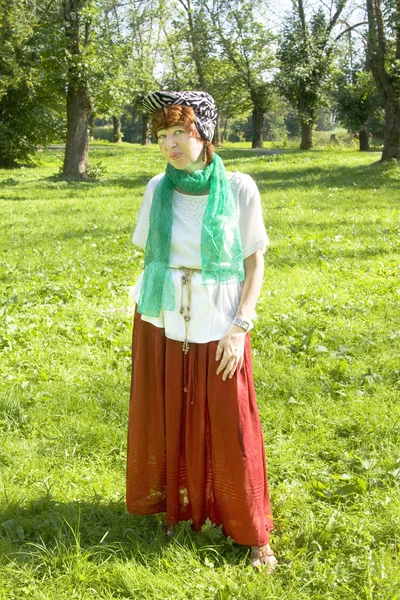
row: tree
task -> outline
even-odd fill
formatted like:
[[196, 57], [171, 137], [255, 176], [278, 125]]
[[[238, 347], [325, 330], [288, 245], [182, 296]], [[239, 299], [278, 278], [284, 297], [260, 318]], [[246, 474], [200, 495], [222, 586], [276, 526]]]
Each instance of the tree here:
[[263, 148], [263, 135], [264, 115], [271, 106], [272, 88], [271, 75], [274, 64], [274, 57], [272, 47], [274, 36], [255, 13], [262, 14], [265, 9], [264, 3], [260, 1], [250, 3], [236, 0], [214, 0], [211, 7], [206, 0], [201, 0], [202, 7], [210, 16], [210, 29], [214, 34], [219, 47], [219, 56], [231, 63], [231, 71], [230, 90], [240, 94], [243, 105], [237, 107], [239, 112], [243, 111], [244, 105], [251, 106], [252, 112], [253, 133], [252, 148]]
[[200, 89], [206, 91], [206, 81], [205, 77], [207, 54], [208, 39], [209, 35], [209, 30], [206, 22], [204, 18], [205, 14], [203, 11], [199, 11], [199, 7], [192, 4], [191, 0], [177, 0], [184, 10], [187, 20], [187, 39], [190, 45], [190, 51], [193, 62], [195, 66], [197, 78]]
[[[273, 65], [272, 35], [255, 15], [256, 9], [265, 5], [259, 0], [254, 3], [223, 0], [214, 0], [213, 4], [205, 0], [178, 0], [175, 11], [174, 5], [169, 6], [167, 12], [164, 11], [162, 25], [167, 53], [168, 67], [163, 80], [167, 88], [182, 89], [201, 89], [210, 93], [214, 98], [219, 109], [219, 118], [232, 118], [252, 111], [253, 119], [253, 147], [263, 147], [263, 123], [264, 115], [271, 103], [271, 84], [268, 78]], [[213, 142], [219, 145], [219, 122]]]
[[93, 99], [90, 87], [88, 65], [90, 58], [92, 39], [92, 23], [93, 15], [90, 9], [92, 8], [90, 0], [62, 0], [63, 24], [65, 39], [65, 49], [68, 60], [67, 77], [66, 85], [67, 131], [63, 170], [64, 175], [76, 178], [87, 178], [89, 131], [89, 124], [93, 107]]
[[326, 85], [330, 77], [333, 60], [333, 48], [332, 31], [338, 23], [346, 4], [347, 0], [339, 0], [334, 10], [327, 16], [321, 7], [317, 8], [307, 21], [303, 0], [293, 0], [293, 8], [291, 13], [285, 21], [282, 30], [278, 51], [278, 57], [280, 61], [280, 70], [277, 80], [279, 86], [284, 96], [297, 111], [301, 124], [301, 149], [311, 149], [313, 144], [312, 135], [318, 108], [324, 104]]
[[[195, 82], [188, 86], [193, 87], [211, 93], [218, 104], [218, 99], [216, 95], [220, 78], [218, 76], [219, 71], [213, 69], [216, 57], [212, 36], [212, 30], [210, 18], [204, 10], [202, 3], [197, 0], [178, 0], [179, 5], [182, 7], [182, 11], [184, 22], [182, 29], [188, 49], [188, 59], [192, 66], [190, 79]], [[220, 123], [220, 113], [219, 111], [217, 119], [213, 142], [216, 146], [221, 146]], [[172, 52], [171, 53], [176, 69], [176, 59]], [[175, 20], [174, 24], [175, 28], [178, 23]], [[168, 47], [172, 50], [171, 42]]]
[[118, 125], [124, 106], [134, 93], [134, 88], [140, 84], [140, 76], [139, 60], [130, 36], [130, 22], [132, 15], [143, 14], [149, 4], [133, 0], [122, 2], [118, 0], [61, 0], [63, 40], [59, 46], [59, 51], [65, 60], [60, 60], [61, 70], [63, 69], [66, 92], [67, 116], [67, 133], [63, 172], [67, 176], [79, 179], [87, 177], [89, 128], [95, 110], [104, 115], [116, 117], [116, 137], [119, 138]]
[[166, 43], [167, 49], [163, 48], [162, 35], [165, 31], [164, 20], [168, 21], [171, 14], [171, 8], [162, 0], [148, 0], [144, 2], [140, 0], [131, 0], [127, 21], [128, 41], [131, 46], [132, 60], [135, 68], [131, 70], [130, 90], [131, 89], [130, 105], [136, 115], [140, 115], [141, 121], [141, 142], [143, 146], [151, 143], [150, 134], [150, 119], [148, 114], [144, 112], [142, 104], [143, 98], [151, 91], [164, 88], [164, 69], [160, 75], [160, 79], [156, 80], [155, 71], [160, 71], [160, 66], [163, 65], [165, 56], [167, 56], [169, 40], [167, 36]]
[[367, 0], [368, 24], [368, 59], [385, 111], [385, 132], [384, 145], [381, 160], [386, 161], [394, 159], [400, 160], [400, 4], [399, 0], [387, 2], [383, 10], [381, 0]]
[[358, 70], [352, 73], [350, 82], [343, 71], [337, 75], [334, 95], [336, 102], [337, 114], [342, 123], [350, 130], [354, 132], [358, 132], [360, 151], [369, 151], [369, 137], [372, 125], [381, 106], [380, 98], [377, 90], [375, 86], [371, 72], [364, 70]]

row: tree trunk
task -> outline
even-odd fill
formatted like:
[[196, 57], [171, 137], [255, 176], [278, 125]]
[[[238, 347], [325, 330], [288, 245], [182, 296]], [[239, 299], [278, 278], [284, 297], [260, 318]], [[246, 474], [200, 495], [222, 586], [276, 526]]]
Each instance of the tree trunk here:
[[213, 143], [215, 147], [221, 147], [222, 143], [221, 142], [221, 136], [220, 123], [220, 119], [219, 114], [217, 117], [216, 126], [213, 139]]
[[387, 99], [385, 110], [385, 116], [386, 120], [384, 145], [382, 154], [381, 161], [385, 162], [394, 159], [400, 160], [400, 101], [396, 100], [394, 94]]
[[262, 111], [258, 105], [252, 105], [254, 106], [252, 114], [253, 138], [252, 136], [252, 148], [263, 148], [263, 133], [264, 115]]
[[151, 144], [149, 128], [150, 119], [147, 115], [143, 115], [142, 120], [142, 139], [141, 144], [143, 145], [147, 145]]
[[223, 143], [227, 141], [227, 134], [228, 120], [229, 122], [228, 118], [225, 120], [224, 129], [222, 133], [221, 140], [222, 144]]
[[114, 143], [118, 143], [122, 141], [121, 126], [121, 122], [119, 117], [115, 116], [112, 117], [113, 123], [113, 141]]
[[359, 150], [363, 152], [367, 152], [370, 150], [369, 141], [369, 137], [368, 130], [364, 127], [359, 130]]
[[393, 63], [392, 57], [387, 51], [391, 46], [387, 40], [387, 29], [391, 29], [394, 21], [395, 41], [395, 60], [400, 61], [400, 1], [398, 0], [393, 4], [396, 8], [389, 20], [381, 0], [367, 0], [368, 28], [368, 56], [372, 72], [381, 97], [382, 103], [385, 107], [385, 138], [381, 161], [385, 162], [394, 159], [400, 160], [400, 102], [398, 94], [400, 79], [398, 73], [387, 68], [388, 62]]
[[88, 131], [89, 139], [91, 142], [94, 138], [93, 137], [94, 121], [95, 115], [92, 109], [89, 118], [88, 127]]
[[70, 177], [78, 179], [87, 179], [87, 173], [88, 152], [89, 130], [89, 123], [92, 110], [92, 103], [88, 86], [83, 85], [78, 88], [70, 86], [67, 93], [67, 131], [65, 152], [63, 170], [63, 174]]
[[313, 146], [313, 126], [314, 124], [312, 120], [306, 121], [301, 121], [301, 140], [300, 149], [305, 150], [310, 150]]
[[203, 42], [196, 26], [193, 16], [196, 16], [191, 5], [191, 0], [186, 0], [186, 5], [183, 0], [178, 0], [186, 12], [188, 20], [189, 34], [189, 42], [192, 48], [192, 55], [197, 75], [199, 86], [201, 90], [206, 90], [206, 86], [202, 59], [200, 50], [202, 46]]

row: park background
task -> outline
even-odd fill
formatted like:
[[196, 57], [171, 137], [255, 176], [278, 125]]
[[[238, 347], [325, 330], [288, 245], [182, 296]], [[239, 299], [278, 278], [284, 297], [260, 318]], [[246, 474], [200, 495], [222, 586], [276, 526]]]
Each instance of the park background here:
[[[190, 0], [173, 2], [120, 0], [0, 0], [0, 599], [165, 599], [394, 600], [400, 598], [400, 437], [399, 210], [400, 188], [400, 16], [396, 2], [287, 2], [283, 4]], [[133, 307], [128, 294], [143, 266], [143, 252], [130, 244], [145, 184], [165, 167], [140, 106], [144, 94], [155, 89], [205, 89], [215, 96], [221, 114], [215, 144], [228, 170], [250, 173], [260, 190], [266, 227], [271, 241], [252, 340], [255, 382], [266, 447], [275, 525], [272, 542], [280, 562], [272, 578], [251, 570], [247, 548], [235, 544], [209, 523], [196, 535], [185, 522], [171, 541], [162, 533], [162, 515], [143, 518], [127, 514], [124, 505], [126, 434]]]

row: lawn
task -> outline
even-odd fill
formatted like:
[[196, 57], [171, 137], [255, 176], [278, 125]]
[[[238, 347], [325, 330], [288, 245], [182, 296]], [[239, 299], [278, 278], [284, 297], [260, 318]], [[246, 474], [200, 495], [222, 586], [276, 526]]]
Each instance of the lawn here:
[[400, 596], [400, 166], [379, 164], [379, 153], [362, 154], [350, 149], [301, 152], [287, 149], [277, 154], [255, 155], [247, 148], [231, 147], [219, 151], [229, 170], [245, 171], [255, 178], [261, 192], [266, 226], [271, 241], [256, 325], [252, 335], [255, 381], [266, 446], [275, 525], [272, 542], [281, 563], [271, 578], [250, 569], [248, 550], [224, 538], [220, 530], [207, 523], [200, 533], [192, 533], [189, 523], [182, 523], [175, 538], [167, 540], [161, 528], [162, 516], [142, 517], [127, 515], [124, 505], [126, 434], [133, 308], [128, 293], [143, 265], [143, 255], [130, 241], [146, 181], [164, 168], [156, 147], [110, 144], [90, 152], [95, 172], [106, 171], [97, 182], [71, 183], [58, 178], [62, 155], [59, 151], [38, 153], [36, 167], [0, 171], [0, 513], [0, 600], [23, 599], [248, 600], [399, 600]]

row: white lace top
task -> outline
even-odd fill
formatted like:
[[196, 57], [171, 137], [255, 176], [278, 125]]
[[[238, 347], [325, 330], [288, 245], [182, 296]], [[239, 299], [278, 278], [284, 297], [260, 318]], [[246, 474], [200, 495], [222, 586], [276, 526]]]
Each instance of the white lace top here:
[[[176, 303], [174, 311], [162, 311], [158, 318], [142, 315], [142, 319], [164, 329], [166, 336], [172, 339], [183, 341], [185, 337], [185, 329], [183, 317], [180, 313], [182, 287], [181, 282], [182, 271], [178, 267], [201, 269], [201, 253], [200, 249], [202, 220], [209, 195], [193, 196], [175, 191], [173, 195], [173, 221], [171, 237], [170, 262], [176, 292]], [[203, 285], [201, 272], [193, 272], [191, 280], [192, 296], [188, 337], [189, 342], [205, 343], [212, 340], [219, 340], [229, 328], [239, 306], [243, 282], [228, 283], [215, 285]], [[250, 176], [239, 172], [229, 174], [232, 192], [235, 199], [239, 217], [239, 225], [244, 257], [248, 257], [259, 249], [265, 250], [269, 242], [264, 225], [260, 197], [256, 184]], [[146, 188], [132, 242], [144, 250], [146, 244], [149, 228], [149, 220], [151, 204], [155, 188], [163, 173], [150, 180]], [[138, 300], [143, 272], [133, 288], [133, 299]], [[186, 307], [185, 287], [183, 300]]]

